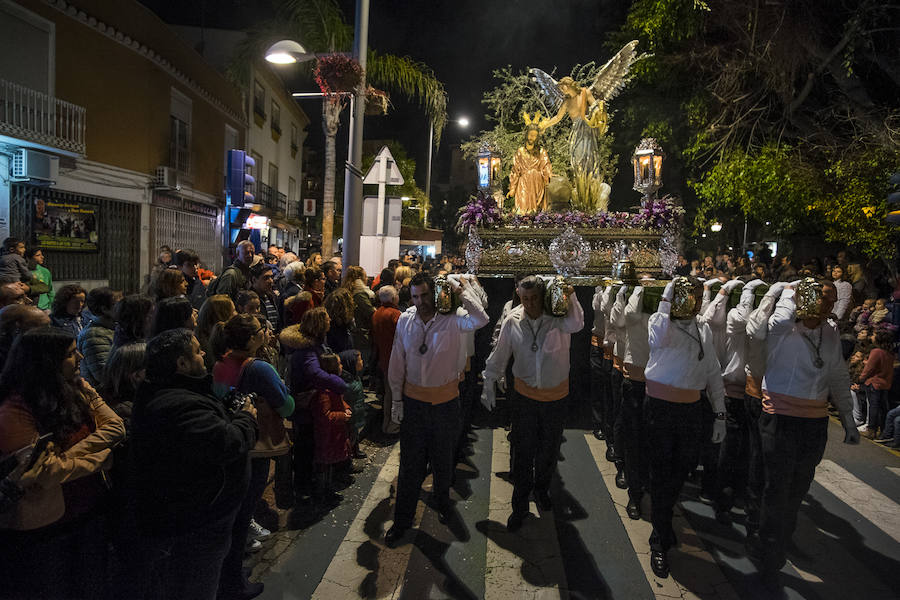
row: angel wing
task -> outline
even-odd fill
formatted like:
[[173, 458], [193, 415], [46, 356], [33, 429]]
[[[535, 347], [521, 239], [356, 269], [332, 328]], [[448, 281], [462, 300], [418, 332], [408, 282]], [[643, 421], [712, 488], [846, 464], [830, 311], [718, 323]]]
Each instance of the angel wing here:
[[608, 102], [614, 98], [624, 86], [627, 81], [628, 70], [636, 59], [636, 47], [639, 41], [635, 40], [627, 44], [600, 69], [590, 89], [595, 99]]
[[540, 69], [532, 68], [531, 71], [533, 77], [544, 96], [545, 103], [551, 115], [556, 113], [563, 101], [564, 97], [558, 86], [558, 82], [551, 76]]

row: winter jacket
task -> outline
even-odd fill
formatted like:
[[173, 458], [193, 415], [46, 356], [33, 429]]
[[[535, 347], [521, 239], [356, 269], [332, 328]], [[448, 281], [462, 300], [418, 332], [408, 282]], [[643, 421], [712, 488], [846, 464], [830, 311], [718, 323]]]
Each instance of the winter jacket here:
[[229, 296], [234, 302], [239, 291], [248, 289], [248, 285], [249, 267], [236, 259], [232, 264], [223, 271], [221, 275], [207, 286], [206, 291], [207, 296], [219, 294], [224, 294]]
[[94, 387], [99, 386], [103, 380], [104, 369], [111, 351], [115, 330], [115, 323], [111, 317], [102, 316], [96, 318], [85, 327], [77, 337], [77, 348], [83, 357], [80, 366], [82, 376]]
[[0, 284], [21, 282], [28, 283], [31, 281], [32, 275], [24, 258], [16, 252], [8, 252], [0, 256]]
[[84, 327], [84, 320], [81, 315], [74, 316], [66, 315], [56, 316], [58, 315], [50, 315], [51, 325], [57, 328], [71, 333], [76, 339]]
[[[125, 437], [125, 427], [121, 419], [96, 394], [92, 394], [88, 399], [94, 421], [92, 427], [64, 442], [54, 440], [55, 447], [36, 463], [17, 483], [26, 493], [10, 511], [0, 513], [0, 528], [30, 530], [46, 526], [60, 520], [71, 507], [66, 504], [75, 494], [67, 493], [92, 482], [80, 481], [111, 467], [112, 448]], [[39, 426], [29, 409], [18, 396], [11, 396], [0, 405], [0, 458], [31, 444], [38, 437]]]
[[188, 287], [186, 296], [194, 308], [198, 310], [201, 308], [206, 299], [207, 287], [199, 277], [190, 277], [185, 274], [185, 280], [187, 281]]
[[319, 392], [312, 408], [315, 449], [315, 463], [325, 465], [336, 464], [347, 460], [350, 456], [350, 446], [347, 425], [347, 417], [345, 411], [349, 408], [342, 398], [341, 394], [331, 390], [324, 390]]
[[351, 410], [352, 414], [348, 426], [360, 433], [365, 426], [367, 418], [367, 406], [365, 400], [365, 393], [362, 382], [356, 368], [358, 351], [354, 350], [348, 350], [339, 353], [343, 370], [341, 375], [347, 385], [347, 390], [344, 395], [344, 400]]
[[222, 403], [212, 395], [211, 377], [191, 377], [174, 373], [167, 381], [144, 383], [138, 392], [133, 411], [131, 429], [132, 464], [138, 525], [145, 534], [157, 536], [181, 535], [198, 530], [236, 510], [246, 495], [250, 471], [249, 453], [255, 444], [257, 433], [256, 419], [244, 410], [230, 416]]

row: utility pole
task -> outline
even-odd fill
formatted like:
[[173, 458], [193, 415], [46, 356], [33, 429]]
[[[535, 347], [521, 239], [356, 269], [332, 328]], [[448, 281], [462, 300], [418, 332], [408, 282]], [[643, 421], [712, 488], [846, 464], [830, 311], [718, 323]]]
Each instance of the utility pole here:
[[[345, 186], [343, 216], [343, 240], [342, 263], [346, 270], [346, 266], [359, 264], [363, 186], [362, 181], [362, 149], [366, 82], [364, 76], [357, 90], [352, 97], [350, 114], [348, 159], [345, 166]], [[369, 13], [369, 0], [356, 0], [355, 29], [353, 56], [359, 63], [364, 72], [366, 68], [368, 27]]]

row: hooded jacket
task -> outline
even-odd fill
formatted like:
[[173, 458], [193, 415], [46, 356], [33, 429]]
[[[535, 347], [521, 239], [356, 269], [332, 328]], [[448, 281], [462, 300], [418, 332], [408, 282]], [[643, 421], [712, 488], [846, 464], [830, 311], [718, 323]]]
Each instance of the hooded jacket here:
[[223, 405], [213, 396], [210, 377], [191, 377], [174, 373], [167, 381], [147, 382], [139, 389], [133, 410], [131, 451], [138, 523], [144, 533], [156, 536], [179, 534], [197, 530], [237, 509], [246, 494], [250, 470], [249, 453], [256, 443], [257, 425], [255, 418], [243, 410], [229, 416]]
[[115, 323], [112, 318], [105, 316], [96, 317], [82, 330], [77, 339], [77, 348], [84, 358], [81, 363], [81, 374], [92, 386], [96, 387], [102, 382], [104, 369], [111, 351], [115, 330]]

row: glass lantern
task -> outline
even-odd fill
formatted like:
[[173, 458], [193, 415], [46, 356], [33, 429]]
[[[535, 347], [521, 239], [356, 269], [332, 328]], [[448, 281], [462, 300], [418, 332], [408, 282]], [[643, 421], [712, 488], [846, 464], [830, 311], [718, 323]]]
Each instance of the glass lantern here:
[[642, 201], [644, 204], [655, 197], [655, 193], [662, 185], [662, 163], [665, 155], [659, 143], [653, 138], [644, 138], [636, 148], [633, 155], [634, 179], [634, 189], [642, 193], [644, 197]]

